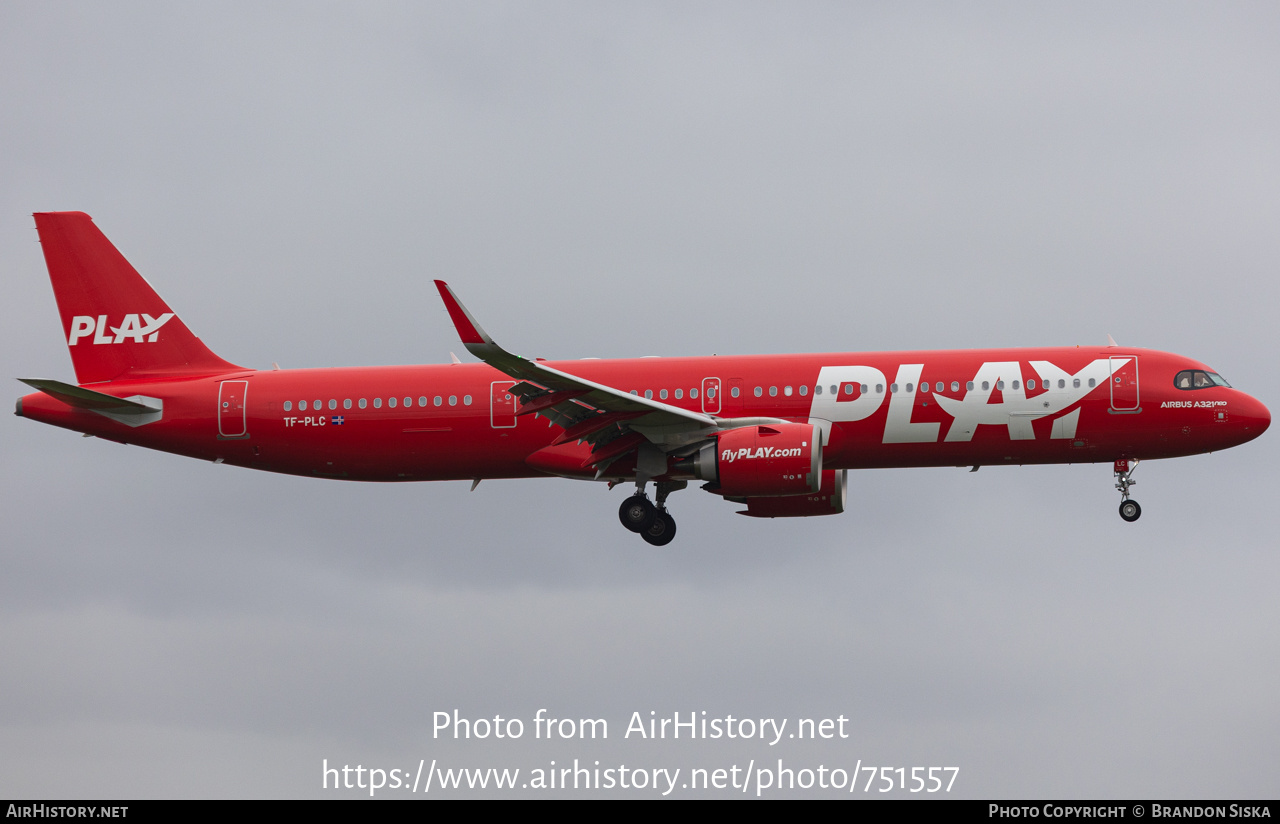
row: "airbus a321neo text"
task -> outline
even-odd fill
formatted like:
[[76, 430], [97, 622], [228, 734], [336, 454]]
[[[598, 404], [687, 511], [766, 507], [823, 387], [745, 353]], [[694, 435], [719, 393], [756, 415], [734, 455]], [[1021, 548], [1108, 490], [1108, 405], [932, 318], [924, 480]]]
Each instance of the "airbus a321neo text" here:
[[472, 480], [555, 476], [637, 486], [618, 511], [623, 525], [655, 546], [670, 543], [677, 527], [667, 508], [668, 495], [694, 481], [755, 517], [831, 516], [845, 509], [847, 469], [1111, 462], [1125, 521], [1137, 521], [1142, 509], [1129, 495], [1136, 461], [1204, 453], [1242, 444], [1261, 435], [1271, 423], [1268, 409], [1199, 361], [1163, 352], [1117, 346], [1091, 347], [555, 361], [517, 357], [495, 343], [442, 280], [435, 283], [464, 346], [483, 363], [416, 366], [258, 371], [230, 364], [208, 350], [83, 212], [36, 213], [35, 218], [78, 384], [44, 379], [24, 380], [37, 391], [18, 400], [17, 415], [99, 437], [235, 466], [324, 478], [367, 481]]

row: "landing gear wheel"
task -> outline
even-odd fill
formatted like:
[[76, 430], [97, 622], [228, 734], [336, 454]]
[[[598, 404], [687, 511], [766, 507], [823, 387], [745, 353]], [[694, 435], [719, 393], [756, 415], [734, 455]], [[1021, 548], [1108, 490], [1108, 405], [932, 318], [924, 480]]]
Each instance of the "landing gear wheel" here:
[[1136, 501], [1126, 499], [1120, 504], [1119, 513], [1123, 520], [1127, 522], [1134, 522], [1138, 520], [1141, 514], [1141, 507]]
[[651, 525], [658, 511], [650, 501], [642, 495], [637, 494], [630, 497], [623, 502], [619, 510], [619, 520], [625, 528], [636, 533], [642, 533]]
[[667, 512], [655, 509], [653, 521], [641, 534], [645, 541], [654, 546], [664, 546], [672, 541], [676, 533], [676, 525], [674, 519]]

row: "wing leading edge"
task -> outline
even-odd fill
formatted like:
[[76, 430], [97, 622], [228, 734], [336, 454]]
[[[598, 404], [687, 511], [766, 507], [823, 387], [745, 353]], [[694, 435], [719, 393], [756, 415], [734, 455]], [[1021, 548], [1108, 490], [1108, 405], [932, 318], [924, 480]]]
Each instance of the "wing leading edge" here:
[[544, 417], [565, 430], [556, 440], [556, 444], [578, 441], [592, 444], [592, 455], [583, 466], [596, 465], [602, 473], [609, 464], [633, 451], [646, 440], [668, 451], [701, 441], [723, 428], [716, 418], [642, 397], [570, 374], [509, 352], [497, 344], [474, 319], [445, 282], [436, 279], [435, 284], [465, 347], [480, 360], [519, 381], [511, 390], [522, 402], [517, 415], [533, 414]]

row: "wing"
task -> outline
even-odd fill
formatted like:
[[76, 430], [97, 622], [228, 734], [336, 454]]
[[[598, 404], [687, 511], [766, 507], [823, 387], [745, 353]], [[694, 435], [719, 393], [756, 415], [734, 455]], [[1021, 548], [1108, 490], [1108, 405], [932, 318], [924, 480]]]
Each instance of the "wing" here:
[[443, 281], [435, 280], [436, 286], [465, 347], [478, 359], [519, 381], [511, 390], [522, 402], [517, 415], [533, 414], [546, 418], [564, 430], [552, 445], [580, 441], [592, 444], [592, 454], [583, 466], [596, 465], [601, 472], [612, 462], [630, 453], [646, 440], [669, 452], [701, 441], [723, 428], [719, 419], [635, 395], [561, 371], [506, 351], [488, 335]]

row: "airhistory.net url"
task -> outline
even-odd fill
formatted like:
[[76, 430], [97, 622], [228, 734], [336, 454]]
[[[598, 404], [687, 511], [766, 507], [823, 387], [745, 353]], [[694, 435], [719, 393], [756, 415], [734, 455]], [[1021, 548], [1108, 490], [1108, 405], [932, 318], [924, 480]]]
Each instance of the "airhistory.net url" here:
[[928, 794], [950, 792], [959, 772], [959, 767], [880, 767], [864, 765], [860, 759], [851, 770], [820, 765], [816, 768], [787, 766], [781, 758], [773, 765], [757, 765], [753, 759], [745, 768], [736, 763], [726, 768], [644, 768], [622, 765], [602, 767], [599, 760], [585, 766], [575, 758], [571, 767], [550, 762], [548, 766], [523, 770], [519, 768], [449, 768], [421, 759], [416, 770], [371, 768], [358, 765], [330, 766], [326, 758], [322, 763], [323, 789], [360, 789], [373, 796], [379, 791], [425, 793], [445, 791], [518, 790], [648, 790], [666, 796], [677, 790], [724, 790], [762, 797], [768, 792], [799, 790], [833, 790], [864, 793], [902, 791]]

